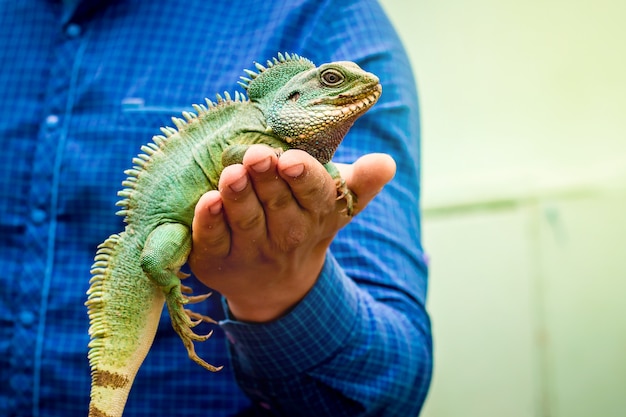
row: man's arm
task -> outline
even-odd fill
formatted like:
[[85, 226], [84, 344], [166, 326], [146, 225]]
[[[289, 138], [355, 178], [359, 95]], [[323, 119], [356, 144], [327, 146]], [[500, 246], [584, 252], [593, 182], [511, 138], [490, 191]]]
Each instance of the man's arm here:
[[[332, 237], [351, 219], [342, 213], [342, 202], [335, 199], [335, 184], [322, 166], [305, 152], [289, 150], [278, 160], [271, 149], [257, 145], [248, 151], [242, 165], [229, 166], [222, 176], [219, 189], [206, 194], [198, 204], [194, 221], [194, 250], [188, 260], [196, 276], [207, 285], [221, 292], [227, 300], [229, 319], [222, 324], [230, 339], [235, 369], [243, 389], [258, 403], [271, 408], [279, 415], [359, 415], [372, 412], [399, 415], [420, 408], [413, 391], [423, 386], [417, 383], [428, 373], [428, 364], [419, 364], [429, 349], [428, 337], [415, 328], [405, 314], [376, 300], [347, 277], [328, 250]], [[358, 198], [357, 215], [394, 175], [395, 163], [385, 154], [370, 154], [359, 159], [352, 165], [339, 165], [342, 175]]]
[[[380, 77], [384, 92], [376, 106], [356, 122], [334, 156], [336, 161], [351, 163], [367, 153], [383, 153], [391, 155], [398, 167], [395, 176], [361, 213], [338, 232], [325, 255], [321, 270], [313, 285], [295, 305], [285, 309], [277, 319], [262, 323], [247, 323], [227, 308], [227, 319], [221, 323], [228, 336], [232, 362], [239, 385], [255, 403], [273, 410], [273, 415], [352, 416], [367, 415], [404, 416], [415, 415], [419, 412], [429, 386], [432, 363], [430, 327], [425, 307], [427, 272], [420, 239], [419, 188], [419, 119], [415, 86], [408, 60], [392, 28], [375, 1], [327, 1], [318, 3], [319, 18], [309, 37], [295, 50], [317, 62], [351, 60]], [[368, 163], [368, 172], [377, 171]]]

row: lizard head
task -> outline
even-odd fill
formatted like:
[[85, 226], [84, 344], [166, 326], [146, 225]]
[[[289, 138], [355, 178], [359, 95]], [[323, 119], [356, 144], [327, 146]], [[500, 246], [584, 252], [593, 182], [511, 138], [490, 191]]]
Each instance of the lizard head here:
[[[248, 86], [248, 91], [251, 101], [256, 101], [265, 115], [268, 131], [288, 144], [288, 147], [305, 150], [323, 163], [329, 162], [341, 141], [356, 119], [374, 105], [380, 96], [382, 89], [377, 76], [363, 70], [353, 62], [334, 62], [315, 67], [310, 61], [300, 62], [298, 70], [290, 58], [284, 61], [292, 64], [288, 76], [274, 76], [272, 79], [281, 81], [270, 90], [265, 90], [263, 95], [255, 96], [258, 87], [252, 84], [263, 80], [261, 76], [255, 78]], [[276, 64], [262, 70], [261, 75], [271, 75], [272, 70], [281, 70], [284, 63], [279, 60]]]

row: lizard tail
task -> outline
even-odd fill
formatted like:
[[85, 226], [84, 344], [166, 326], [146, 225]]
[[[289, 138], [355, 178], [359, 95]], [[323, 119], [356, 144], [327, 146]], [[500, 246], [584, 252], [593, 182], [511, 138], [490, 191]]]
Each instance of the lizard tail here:
[[86, 304], [90, 320], [90, 340], [88, 357], [92, 373], [91, 398], [89, 409], [89, 417], [120, 417], [122, 413], [135, 376], [152, 344], [164, 303], [164, 296], [161, 290], [150, 282], [139, 265], [139, 250], [127, 234], [124, 232], [110, 237], [98, 247], [91, 273], [93, 274]]

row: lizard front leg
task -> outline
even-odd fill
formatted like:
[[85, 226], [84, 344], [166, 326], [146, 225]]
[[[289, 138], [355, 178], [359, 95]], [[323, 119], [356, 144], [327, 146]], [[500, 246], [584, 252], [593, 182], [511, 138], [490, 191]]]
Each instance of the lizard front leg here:
[[326, 170], [331, 176], [335, 181], [337, 192], [337, 200], [345, 199], [346, 203], [345, 213], [349, 216], [352, 216], [354, 213], [354, 207], [357, 202], [357, 198], [355, 194], [349, 189], [345, 181], [341, 176], [339, 170], [333, 162], [329, 162], [323, 165]]
[[222, 367], [216, 367], [207, 363], [196, 354], [193, 341], [203, 341], [209, 338], [212, 332], [206, 335], [198, 335], [190, 329], [199, 323], [191, 320], [190, 316], [201, 321], [215, 322], [209, 318], [188, 311], [184, 307], [187, 303], [199, 301], [207, 296], [190, 297], [184, 296], [181, 291], [179, 268], [186, 262], [191, 249], [191, 233], [187, 226], [177, 223], [167, 223], [159, 226], [151, 232], [147, 239], [140, 258], [141, 267], [150, 279], [163, 291], [173, 327], [183, 342], [191, 359], [206, 369], [212, 371], [218, 371]]

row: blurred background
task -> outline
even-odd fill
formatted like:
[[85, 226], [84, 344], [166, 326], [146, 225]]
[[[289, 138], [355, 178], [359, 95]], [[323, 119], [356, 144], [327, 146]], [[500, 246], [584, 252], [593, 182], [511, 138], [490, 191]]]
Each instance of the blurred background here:
[[424, 243], [431, 260], [429, 307], [432, 317], [436, 352], [433, 384], [422, 416], [427, 417], [590, 417], [626, 417], [626, 2], [622, 0], [411, 0], [381, 0], [409, 52], [418, 83], [422, 116], [423, 150], [422, 163]]

